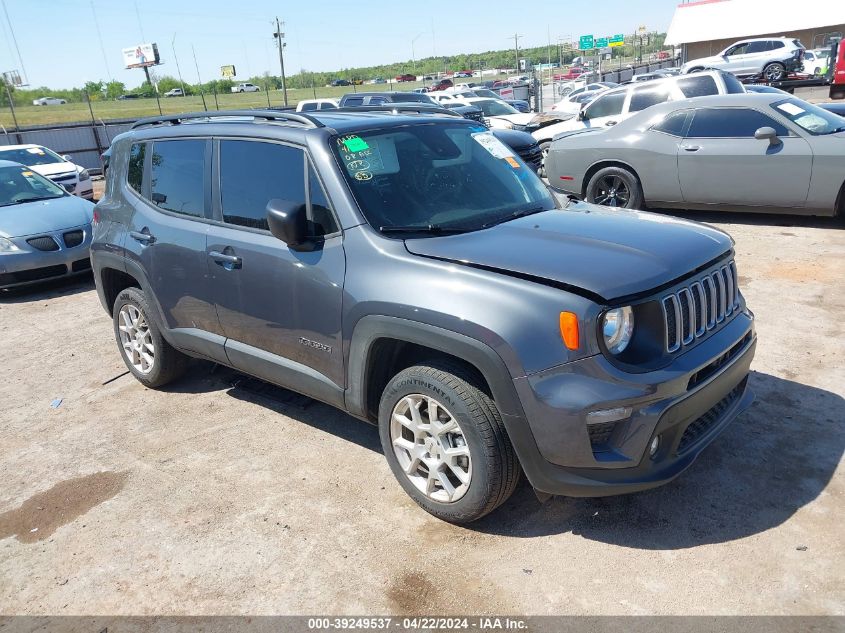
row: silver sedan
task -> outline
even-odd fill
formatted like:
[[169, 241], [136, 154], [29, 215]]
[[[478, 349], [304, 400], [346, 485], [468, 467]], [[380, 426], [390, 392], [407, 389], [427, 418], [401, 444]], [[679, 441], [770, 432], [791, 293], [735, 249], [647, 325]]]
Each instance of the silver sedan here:
[[736, 94], [695, 98], [655, 105], [608, 129], [570, 131], [555, 137], [546, 165], [551, 187], [583, 197], [588, 201], [609, 206], [632, 208], [652, 207], [770, 212], [774, 211], [811, 215], [845, 215], [845, 125], [840, 117], [797, 98], [781, 94]]

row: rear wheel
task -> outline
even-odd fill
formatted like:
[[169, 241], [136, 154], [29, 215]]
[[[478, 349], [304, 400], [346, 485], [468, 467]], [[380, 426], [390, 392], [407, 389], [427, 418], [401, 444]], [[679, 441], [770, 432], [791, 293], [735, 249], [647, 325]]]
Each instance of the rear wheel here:
[[763, 76], [767, 81], [772, 82], [780, 81], [786, 77], [786, 68], [781, 62], [775, 62], [767, 65], [763, 70]]
[[546, 160], [549, 153], [552, 142], [550, 141], [545, 141], [539, 144], [541, 152], [542, 160], [541, 165], [538, 171], [539, 176], [548, 178], [545, 165]]
[[586, 198], [588, 202], [615, 208], [638, 209], [643, 207], [643, 193], [638, 179], [633, 173], [623, 167], [608, 167], [599, 170], [592, 177], [587, 185]]
[[120, 292], [113, 305], [113, 320], [115, 336], [123, 359], [128, 369], [138, 381], [150, 388], [161, 387], [178, 378], [185, 372], [189, 358], [169, 345], [163, 338], [156, 324], [150, 317], [151, 312], [144, 294], [139, 288], [129, 287]]
[[703, 71], [705, 69], [702, 67], [694, 67], [687, 71], [687, 74], [697, 72]]
[[426, 511], [439, 518], [454, 523], [467, 523], [483, 517], [508, 499], [517, 485], [520, 473], [518, 462], [495, 403], [474, 385], [472, 377], [458, 367], [433, 362], [408, 368], [395, 376], [384, 390], [379, 407], [379, 425], [382, 447], [392, 471], [407, 494]]

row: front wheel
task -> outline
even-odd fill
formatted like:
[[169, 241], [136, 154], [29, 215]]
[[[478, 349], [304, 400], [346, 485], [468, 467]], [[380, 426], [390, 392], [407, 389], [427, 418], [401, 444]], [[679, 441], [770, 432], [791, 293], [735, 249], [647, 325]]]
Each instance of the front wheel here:
[[764, 76], [767, 81], [772, 82], [781, 81], [786, 75], [786, 68], [782, 63], [776, 62], [768, 65], [764, 68], [763, 73]]
[[600, 170], [594, 174], [587, 185], [586, 198], [588, 202], [616, 208], [638, 209], [643, 207], [643, 193], [638, 179], [633, 173], [623, 167], [607, 167]]
[[439, 363], [412, 366], [397, 374], [387, 386], [382, 396], [379, 409], [379, 428], [382, 447], [393, 474], [408, 495], [427, 512], [448, 522], [467, 523], [483, 517], [509, 498], [518, 483], [520, 467], [497, 408], [492, 399], [476, 387], [473, 378], [461, 368]]
[[548, 178], [548, 175], [545, 164], [549, 153], [552, 142], [550, 141], [546, 141], [539, 144], [541, 152], [542, 160], [541, 165], [538, 171], [538, 175], [542, 177]]

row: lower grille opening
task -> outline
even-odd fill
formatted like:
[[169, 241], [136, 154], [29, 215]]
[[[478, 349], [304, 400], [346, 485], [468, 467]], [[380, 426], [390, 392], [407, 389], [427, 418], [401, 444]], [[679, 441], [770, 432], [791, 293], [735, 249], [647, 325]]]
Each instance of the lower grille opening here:
[[41, 251], [55, 251], [59, 250], [59, 244], [50, 236], [41, 236], [27, 239], [27, 243], [34, 248]]
[[737, 355], [747, 344], [751, 339], [751, 332], [750, 332], [727, 351], [709, 364], [694, 374], [693, 374], [688, 383], [688, 389], [691, 389], [702, 383], [717, 373], [719, 369], [731, 362]]
[[0, 286], [35, 281], [65, 275], [68, 268], [64, 265], [53, 266], [38, 268], [22, 271], [0, 274]]
[[741, 396], [745, 389], [747, 382], [747, 376], [723, 398], [704, 414], [689, 424], [685, 430], [678, 445], [677, 452], [680, 454], [690, 449], [720, 420], [723, 415], [736, 401]]
[[78, 272], [91, 269], [91, 262], [89, 258], [78, 260], [73, 262], [71, 268], [73, 272]]
[[607, 445], [619, 421], [608, 421], [588, 425], [588, 432], [593, 452], [601, 452], [607, 449]]

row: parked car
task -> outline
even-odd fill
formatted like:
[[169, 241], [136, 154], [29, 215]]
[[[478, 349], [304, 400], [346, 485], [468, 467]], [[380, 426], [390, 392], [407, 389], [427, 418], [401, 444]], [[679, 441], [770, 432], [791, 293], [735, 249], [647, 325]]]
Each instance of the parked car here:
[[123, 94], [117, 97], [117, 100], [127, 100], [136, 99], [141, 97], [141, 95], [134, 93], [126, 93], [128, 94]]
[[349, 81], [345, 79], [336, 79], [330, 82], [330, 86], [333, 87], [347, 86], [351, 85]]
[[521, 112], [530, 112], [530, 106], [528, 102], [524, 100], [508, 99], [503, 97], [498, 93], [486, 88], [472, 87], [471, 91], [475, 96], [489, 98], [498, 99], [506, 103]]
[[788, 74], [801, 70], [803, 62], [804, 47], [798, 39], [783, 37], [777, 38], [762, 38], [742, 40], [731, 45], [717, 55], [691, 60], [684, 64], [681, 68], [682, 73], [695, 72], [706, 69], [717, 69], [729, 72], [739, 77], [760, 76], [771, 82], [785, 79]]
[[180, 97], [185, 96], [183, 90], [180, 88], [174, 88], [167, 91], [162, 95], [165, 97]]
[[481, 108], [487, 120], [489, 127], [494, 128], [513, 129], [521, 131], [530, 131], [530, 124], [534, 117], [532, 113], [524, 113], [520, 112], [511, 106], [498, 99], [493, 99], [476, 97], [474, 98], [466, 98], [463, 102]]
[[453, 82], [449, 79], [440, 79], [429, 87], [429, 92], [433, 92], [447, 89], [453, 87]]
[[736, 94], [696, 98], [657, 105], [606, 130], [584, 130], [557, 137], [545, 162], [551, 186], [583, 196], [589, 201], [634, 209], [645, 205], [671, 208], [781, 212], [811, 215], [845, 215], [845, 120], [821, 108], [791, 96], [776, 94]]
[[377, 78], [376, 78], [371, 82], [374, 84], [384, 84], [388, 82], [383, 78], [379, 77]]
[[469, 70], [463, 70], [465, 71], [460, 71], [456, 72], [453, 74], [453, 78], [469, 78], [473, 77], [473, 72]]
[[827, 111], [835, 114], [841, 117], [845, 117], [845, 103], [818, 103], [817, 106]]
[[393, 103], [419, 103], [436, 104], [428, 95], [415, 92], [406, 92], [394, 91], [392, 92], [368, 92], [348, 93], [342, 96], [339, 102], [339, 108], [367, 105], [379, 105]]
[[336, 109], [339, 105], [339, 100], [330, 98], [318, 98], [316, 99], [305, 99], [298, 102], [296, 108], [296, 112], [308, 112], [312, 111]]
[[411, 74], [403, 74], [395, 77], [395, 82], [412, 82], [416, 81], [416, 76]]
[[531, 132], [538, 141], [546, 155], [553, 139], [557, 134], [580, 129], [613, 126], [642, 110], [666, 101], [675, 101], [697, 96], [745, 92], [743, 85], [731, 74], [719, 71], [706, 71], [688, 75], [682, 75], [636, 84], [631, 84], [603, 92], [577, 112], [577, 116], [551, 125], [543, 126]]
[[236, 85], [231, 88], [231, 92], [234, 93], [257, 92], [260, 91], [260, 87], [255, 85], [251, 83], [246, 82], [244, 83], [240, 83]]
[[46, 177], [62, 187], [70, 193], [89, 200], [93, 200], [93, 187], [88, 170], [79, 165], [74, 164], [68, 155], [62, 156], [43, 146], [31, 144], [0, 146], [0, 160], [11, 161], [25, 165], [41, 175]]
[[[186, 372], [188, 356], [205, 358], [308, 395], [378, 425], [383, 452], [401, 488], [426, 511], [449, 522], [466, 523], [491, 512], [511, 495], [522, 472], [541, 495], [603, 496], [651, 488], [672, 480], [752, 401], [747, 378], [756, 343], [753, 318], [740, 291], [730, 236], [704, 225], [558, 199], [508, 148], [476, 123], [455, 117], [343, 112], [295, 113], [259, 111], [250, 116], [222, 111], [144, 119], [113, 140], [112, 186], [97, 208], [92, 255], [98, 297], [112, 321], [118, 351], [131, 374], [147, 388], [162, 388]], [[676, 309], [702, 286], [710, 290], [690, 312]], [[217, 179], [205, 178], [212, 155]]]
[[591, 72], [586, 68], [577, 66], [573, 66], [565, 73], [558, 73], [553, 75], [553, 81], [569, 81], [574, 80], [578, 78], [582, 75]]
[[[595, 93], [591, 96], [595, 97], [599, 93], [603, 92], [610, 88], [619, 87], [619, 84], [612, 82], [594, 82], [587, 83], [578, 88], [571, 91], [564, 98], [557, 102], [552, 106], [551, 110], [556, 112], [577, 113], [581, 105], [586, 101], [582, 97], [587, 93]], [[577, 108], [573, 104], [578, 104]]]
[[0, 159], [0, 290], [49, 279], [75, 275], [90, 271], [89, 248], [92, 234], [91, 225], [94, 205], [68, 193], [27, 165]]
[[808, 73], [814, 76], [822, 76], [826, 74], [829, 66], [831, 53], [830, 49], [815, 49], [804, 51], [803, 60], [803, 70]]
[[43, 106], [58, 105], [62, 105], [67, 103], [65, 99], [49, 97], [44, 97], [33, 100], [32, 104], [35, 106]]

